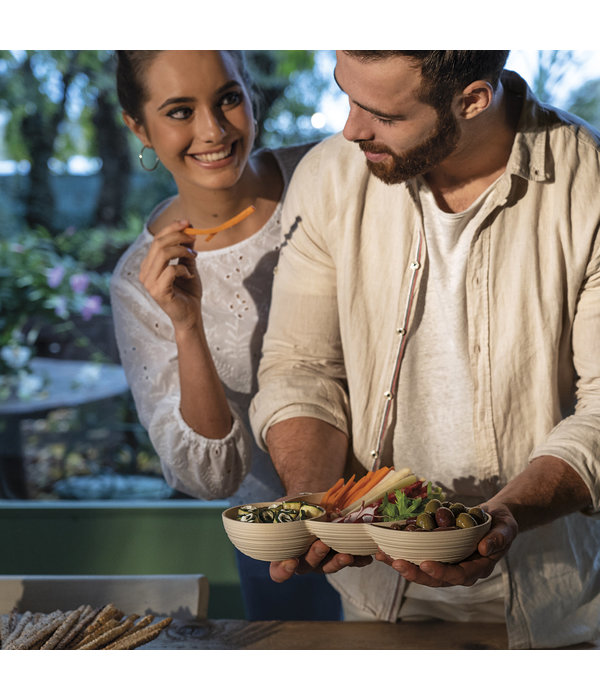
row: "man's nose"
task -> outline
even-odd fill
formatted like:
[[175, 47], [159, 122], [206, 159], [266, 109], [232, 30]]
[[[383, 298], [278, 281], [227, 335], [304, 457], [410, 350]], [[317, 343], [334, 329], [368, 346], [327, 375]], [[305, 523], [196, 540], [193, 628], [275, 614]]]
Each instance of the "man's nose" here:
[[357, 141], [372, 140], [374, 137], [371, 120], [368, 114], [358, 106], [350, 104], [350, 110], [343, 130], [343, 134], [346, 139], [350, 141]]

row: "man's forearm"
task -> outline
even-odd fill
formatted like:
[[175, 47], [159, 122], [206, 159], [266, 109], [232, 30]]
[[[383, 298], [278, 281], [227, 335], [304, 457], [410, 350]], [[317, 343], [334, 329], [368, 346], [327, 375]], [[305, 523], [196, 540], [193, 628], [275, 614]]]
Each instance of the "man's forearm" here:
[[556, 519], [564, 515], [582, 510], [592, 505], [590, 493], [580, 476], [564, 461], [551, 456], [543, 456], [533, 460], [524, 471], [511, 481], [487, 503], [491, 505], [496, 502], [502, 503], [508, 507], [516, 520], [521, 531], [533, 528]]
[[303, 492], [317, 492], [326, 490], [343, 474], [348, 447], [348, 440], [345, 434], [326, 422], [312, 418], [292, 418], [273, 425], [267, 432], [266, 441], [270, 455], [287, 494], [291, 495]]

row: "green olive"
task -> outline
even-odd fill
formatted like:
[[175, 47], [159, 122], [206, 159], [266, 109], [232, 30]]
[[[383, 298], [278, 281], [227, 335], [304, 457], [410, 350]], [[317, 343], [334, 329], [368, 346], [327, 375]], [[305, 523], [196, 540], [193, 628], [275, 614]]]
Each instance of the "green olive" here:
[[423, 512], [417, 516], [416, 523], [417, 527], [424, 530], [431, 530], [435, 529], [436, 525], [435, 521], [434, 516], [430, 513]]
[[486, 519], [486, 515], [484, 511], [479, 507], [472, 507], [467, 510], [467, 513], [472, 516], [475, 521], [479, 524], [484, 523]]
[[467, 513], [463, 512], [458, 515], [456, 519], [456, 525], [460, 528], [467, 528], [474, 527], [478, 524], [473, 517]]
[[440, 500], [434, 498], [427, 502], [426, 506], [425, 504], [424, 512], [429, 513], [435, 513], [436, 510], [442, 505]]
[[455, 502], [457, 503], [452, 503], [449, 507], [456, 517], [461, 513], [468, 511], [465, 505], [459, 502]]

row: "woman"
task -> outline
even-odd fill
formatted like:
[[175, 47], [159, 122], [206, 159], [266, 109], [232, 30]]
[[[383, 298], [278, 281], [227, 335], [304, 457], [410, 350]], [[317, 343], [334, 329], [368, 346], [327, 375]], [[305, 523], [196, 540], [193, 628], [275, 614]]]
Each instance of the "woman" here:
[[[272, 276], [282, 238], [280, 212], [282, 198], [294, 167], [310, 146], [253, 151], [256, 128], [242, 53], [233, 51], [118, 51], [117, 88], [126, 124], [141, 142], [140, 163], [149, 170], [161, 161], [174, 178], [178, 193], [154, 208], [142, 233], [119, 260], [111, 282], [111, 300], [120, 355], [142, 424], [148, 431], [169, 485], [199, 499], [231, 498], [232, 503], [272, 500], [283, 495], [283, 489], [268, 456], [256, 446], [248, 426], [247, 409], [256, 388], [256, 374], [270, 301]], [[339, 619], [338, 596], [320, 576], [294, 578], [294, 589], [271, 582], [267, 564], [249, 559], [236, 551], [247, 615], [251, 619]], [[221, 229], [214, 237], [195, 234], [195, 230]]]

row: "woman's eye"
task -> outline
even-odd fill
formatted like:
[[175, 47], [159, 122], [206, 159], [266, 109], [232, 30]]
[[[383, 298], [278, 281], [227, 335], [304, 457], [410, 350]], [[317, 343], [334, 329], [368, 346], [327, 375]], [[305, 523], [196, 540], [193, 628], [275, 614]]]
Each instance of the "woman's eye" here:
[[168, 117], [178, 120], [182, 120], [187, 118], [191, 115], [192, 111], [190, 107], [181, 106], [183, 107], [178, 107], [171, 110], [167, 113]]
[[235, 106], [241, 103], [243, 99], [243, 96], [241, 92], [229, 92], [222, 96], [220, 103], [223, 106]]

